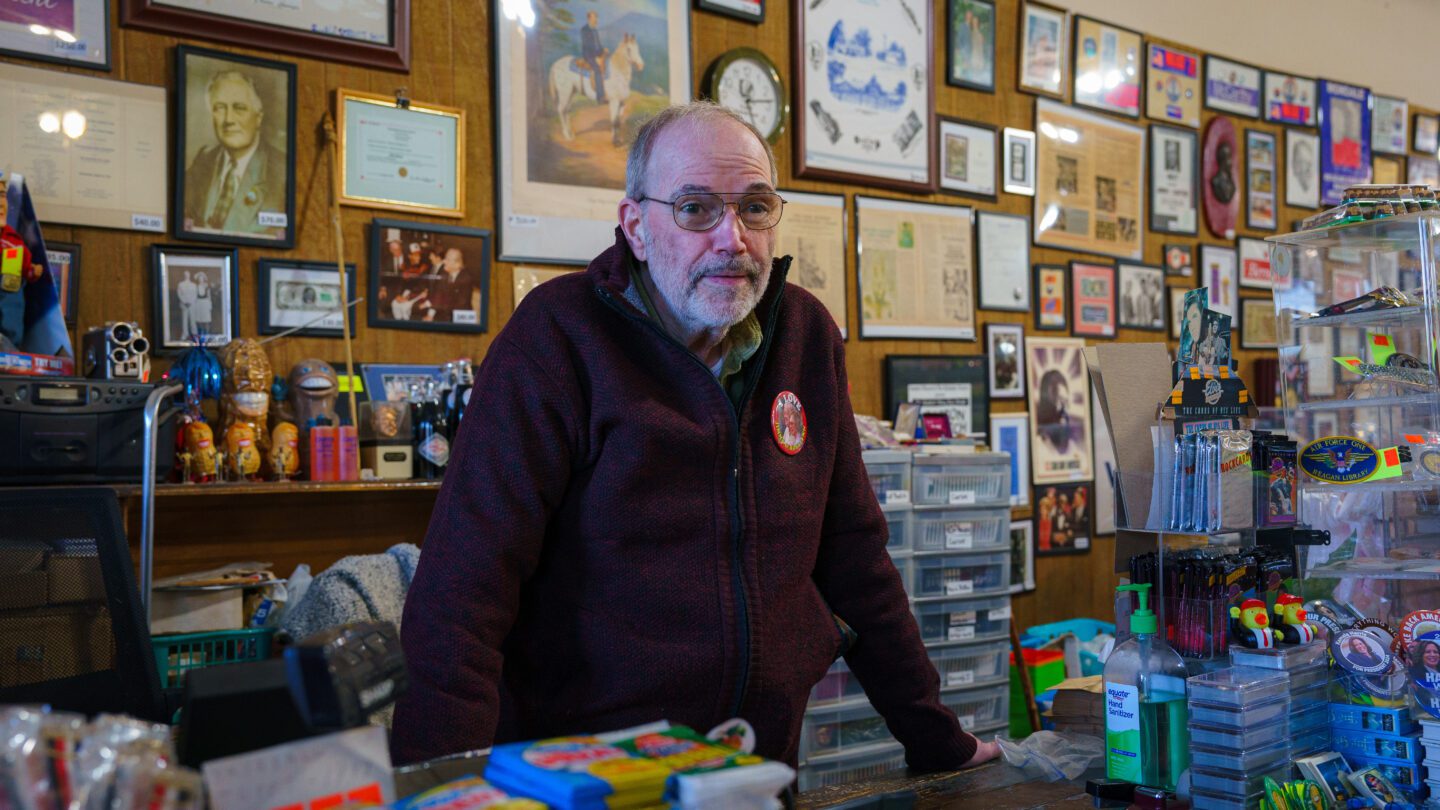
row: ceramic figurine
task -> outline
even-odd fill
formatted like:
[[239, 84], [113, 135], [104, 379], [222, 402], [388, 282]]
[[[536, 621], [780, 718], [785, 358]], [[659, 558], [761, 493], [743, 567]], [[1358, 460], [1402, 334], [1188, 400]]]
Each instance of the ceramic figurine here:
[[207, 422], [194, 421], [185, 426], [185, 446], [189, 459], [187, 465], [187, 480], [197, 483], [207, 483], [217, 479], [217, 464], [216, 457], [217, 449], [214, 445], [213, 431]]
[[227, 468], [229, 480], [237, 481], [260, 481], [261, 454], [255, 432], [249, 425], [242, 422], [237, 422], [227, 427], [225, 435], [225, 446], [229, 462]]
[[309, 428], [317, 424], [339, 425], [339, 419], [335, 410], [338, 393], [338, 377], [334, 369], [327, 363], [321, 360], [310, 358], [299, 361], [291, 370], [289, 376], [289, 400], [292, 405], [296, 424], [302, 434], [308, 435]]
[[299, 435], [297, 427], [293, 423], [281, 421], [275, 425], [272, 435], [270, 462], [272, 480], [287, 481], [295, 477], [299, 471]]
[[1307, 622], [1307, 612], [1302, 608], [1304, 599], [1287, 593], [1282, 593], [1273, 608], [1274, 620], [1274, 632], [1278, 637], [1278, 641], [1288, 644], [1305, 644], [1315, 639], [1317, 630], [1315, 626]]
[[1246, 599], [1239, 607], [1230, 608], [1230, 633], [1233, 642], [1247, 648], [1255, 649], [1275, 647], [1276, 634], [1269, 626], [1269, 615], [1264, 603], [1258, 599]]

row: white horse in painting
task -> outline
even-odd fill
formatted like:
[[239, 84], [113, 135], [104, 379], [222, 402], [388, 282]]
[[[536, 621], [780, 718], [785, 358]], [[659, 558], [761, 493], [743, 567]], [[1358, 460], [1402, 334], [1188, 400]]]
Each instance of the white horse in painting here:
[[[621, 145], [620, 131], [623, 120], [625, 104], [631, 92], [631, 83], [633, 74], [644, 69], [644, 63], [634, 34], [625, 34], [607, 63], [608, 75], [603, 81], [609, 107], [609, 117], [612, 130], [612, 143]], [[594, 85], [588, 77], [575, 70], [576, 57], [566, 56], [553, 62], [549, 76], [549, 89], [555, 102], [563, 136], [566, 140], [573, 140], [568, 114], [569, 106], [576, 96], [582, 95], [596, 101]]]

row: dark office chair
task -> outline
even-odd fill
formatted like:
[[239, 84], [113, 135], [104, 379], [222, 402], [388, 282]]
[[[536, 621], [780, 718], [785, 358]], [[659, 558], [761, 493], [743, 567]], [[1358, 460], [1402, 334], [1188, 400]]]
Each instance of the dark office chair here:
[[152, 721], [165, 721], [158, 675], [115, 492], [107, 487], [0, 489], [0, 703], [46, 703], [55, 708], [85, 713], [121, 712]]

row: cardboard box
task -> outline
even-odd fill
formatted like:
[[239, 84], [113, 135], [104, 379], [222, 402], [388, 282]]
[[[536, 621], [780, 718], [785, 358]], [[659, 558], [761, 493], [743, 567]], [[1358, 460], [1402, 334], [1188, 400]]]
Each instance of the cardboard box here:
[[151, 627], [152, 635], [193, 633], [240, 629], [244, 628], [243, 590], [237, 588], [217, 591], [153, 591]]
[[21, 573], [6, 573], [4, 587], [0, 589], [0, 610], [34, 608], [46, 605], [48, 597], [48, 576], [46, 571], [40, 570]]
[[10, 687], [107, 670], [114, 667], [111, 619], [108, 609], [102, 606], [74, 606], [37, 609], [20, 614], [0, 617], [0, 686]]
[[52, 554], [48, 558], [46, 568], [48, 575], [48, 599], [51, 604], [62, 604], [82, 602], [105, 602], [106, 594], [100, 561], [97, 555]]

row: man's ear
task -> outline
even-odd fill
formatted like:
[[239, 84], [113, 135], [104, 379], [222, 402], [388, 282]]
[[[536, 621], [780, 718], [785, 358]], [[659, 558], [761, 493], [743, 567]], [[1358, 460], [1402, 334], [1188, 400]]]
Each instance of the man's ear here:
[[643, 211], [640, 203], [626, 196], [618, 205], [618, 217], [621, 229], [635, 257], [641, 261], [647, 261], [644, 243], [644, 230]]

